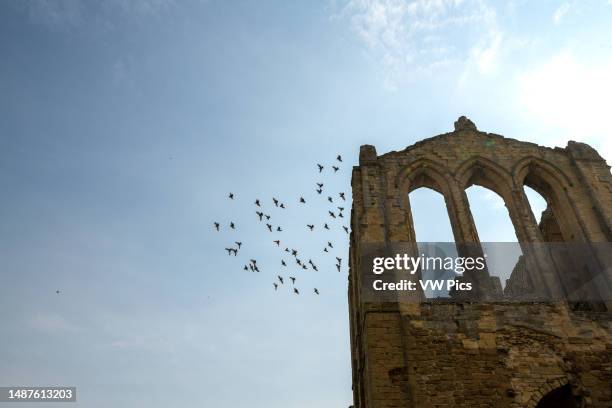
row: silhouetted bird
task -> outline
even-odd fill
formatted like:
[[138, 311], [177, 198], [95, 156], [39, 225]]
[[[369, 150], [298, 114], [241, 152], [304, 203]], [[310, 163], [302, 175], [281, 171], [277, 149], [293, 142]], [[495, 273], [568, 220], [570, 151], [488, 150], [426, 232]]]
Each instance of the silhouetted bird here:
[[266, 225], [270, 232], [272, 232], [272, 225], [270, 224], [266, 224]]
[[280, 246], [280, 240], [274, 240], [273, 242], [278, 246]]
[[225, 249], [228, 253], [228, 255], [232, 255], [231, 254], [233, 250], [233, 248], [225, 248]]
[[245, 265], [243, 269], [246, 271], [250, 270], [249, 269], [247, 265]]
[[349, 231], [348, 227], [344, 226], [343, 225], [343, 229], [344, 229], [346, 233], [349, 233]]
[[260, 271], [256, 265], [254, 265], [254, 268], [255, 272], [260, 272]]
[[329, 215], [333, 218], [336, 218], [335, 214], [331, 211], [328, 211]]
[[256, 271], [254, 269], [254, 268], [253, 264], [249, 264], [249, 267], [252, 272]]
[[325, 223], [324, 226], [325, 229], [329, 230], [330, 229], [328, 225], [328, 224]]
[[318, 189], [316, 190], [318, 194], [321, 194], [322, 193], [322, 189]]
[[316, 265], [312, 265], [313, 270], [318, 271], [318, 269]]
[[231, 191], [229, 194], [229, 198], [233, 200], [234, 199], [234, 195]]
[[275, 198], [273, 196], [273, 201], [276, 207], [278, 207], [279, 203], [279, 201]]
[[329, 242], [327, 243], [328, 247], [333, 248], [333, 246], [331, 242]]
[[334, 171], [334, 173], [338, 171], [339, 169], [339, 167], [333, 166], [332, 167]]
[[236, 240], [235, 244], [239, 247], [237, 248], [240, 249], [241, 248], [242, 242], [237, 242]]
[[288, 248], [285, 248], [284, 251], [288, 253], [290, 252]]
[[267, 220], [270, 220], [271, 216], [266, 214], [265, 217]]
[[319, 295], [319, 292], [317, 288], [314, 288], [314, 293], [317, 295]]
[[316, 183], [319, 188], [322, 189], [324, 185], [323, 183]]
[[276, 230], [278, 232], [282, 232], [282, 230], [280, 226], [278, 226]]
[[293, 288], [293, 291], [294, 293], [299, 295], [299, 290], [297, 288]]
[[291, 277], [290, 275], [290, 278], [293, 284], [295, 284], [296, 278], [295, 277]]
[[338, 155], [336, 159], [340, 162], [342, 162], [342, 158], [341, 155]]
[[276, 291], [278, 287], [278, 284], [277, 283], [273, 283], [274, 287], [275, 292]]
[[329, 252], [326, 246], [323, 251], [325, 252]]
[[302, 203], [306, 203], [305, 199], [302, 197], [300, 197], [299, 202]]
[[258, 216], [260, 221], [262, 221], [264, 214], [262, 212], [256, 211], [256, 213]]
[[338, 264], [341, 264], [342, 258], [338, 257], [336, 257], [336, 258], [338, 262]]
[[232, 222], [230, 222], [230, 227], [231, 229], [235, 229], [235, 224]]
[[293, 256], [297, 256], [298, 252], [297, 250], [293, 249], [292, 248], [291, 253]]
[[317, 164], [320, 174], [324, 168], [325, 167], [320, 164]]
[[314, 227], [315, 226], [311, 224], [307, 224], [307, 227], [311, 230], [309, 231], [313, 231]]
[[260, 200], [258, 199], [255, 200], [255, 205], [259, 207], [261, 207]]
[[302, 264], [302, 269], [306, 270], [309, 268], [304, 264]]
[[343, 218], [344, 218], [343, 214], [340, 212], [338, 215], [338, 217]]
[[285, 207], [283, 203], [281, 203], [279, 207], [283, 209], [285, 209]]
[[250, 262], [254, 265], [256, 265], [257, 261], [254, 259], [250, 259]]
[[279, 275], [280, 276], [277, 276], [279, 281], [280, 281], [281, 284], [285, 284], [284, 283], [283, 277]]
[[284, 260], [281, 260], [282, 267], [283, 266], [287, 267], [286, 266], [286, 264]]
[[343, 201], [344, 199], [345, 201], [345, 194], [344, 192], [340, 192], [339, 195]]
[[340, 212], [344, 211], [344, 207], [336, 207], [338, 208]]
[[296, 263], [301, 266], [302, 264], [301, 260], [298, 258], [296, 258]]
[[56, 294], [60, 294], [62, 292], [60, 290], [56, 290]]
[[327, 198], [330, 203], [333, 203], [333, 200], [331, 196], [327, 196], [329, 197]]
[[337, 267], [338, 272], [340, 272], [341, 268], [341, 265], [339, 264], [334, 265]]
[[218, 232], [219, 230], [220, 224], [218, 222], [214, 222], [214, 227], [215, 227]]

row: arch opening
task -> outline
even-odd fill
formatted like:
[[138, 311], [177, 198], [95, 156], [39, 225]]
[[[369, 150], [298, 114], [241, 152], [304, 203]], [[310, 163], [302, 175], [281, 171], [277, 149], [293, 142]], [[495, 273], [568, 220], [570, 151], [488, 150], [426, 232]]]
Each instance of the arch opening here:
[[473, 185], [465, 190], [482, 248], [487, 257], [486, 262], [490, 276], [498, 278], [501, 289], [505, 289], [515, 270], [524, 268], [523, 253], [519, 244], [514, 224], [512, 223], [508, 209], [503, 198], [497, 192], [480, 185]]
[[536, 408], [578, 408], [578, 405], [572, 393], [570, 385], [566, 384], [551, 391], [547, 394], [540, 400], [536, 406]]
[[[434, 257], [457, 257], [457, 249], [445, 199], [441, 193], [430, 187], [420, 186], [410, 189], [408, 196], [419, 254]], [[422, 279], [443, 280], [457, 278], [453, 270], [437, 269], [422, 271]], [[449, 297], [449, 291], [445, 289], [436, 290], [427, 288], [424, 292], [425, 298], [442, 298]]]

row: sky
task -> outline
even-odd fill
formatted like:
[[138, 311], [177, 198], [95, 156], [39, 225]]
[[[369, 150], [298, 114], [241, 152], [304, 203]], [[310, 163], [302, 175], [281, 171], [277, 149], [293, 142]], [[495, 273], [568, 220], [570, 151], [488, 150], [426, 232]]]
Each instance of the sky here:
[[[239, 1], [105, 0], [9, 1], [0, 2], [0, 281], [0, 308], [4, 311], [0, 334], [0, 385], [76, 385], [78, 407], [349, 407], [352, 398], [347, 293], [348, 235], [340, 228], [349, 222], [351, 167], [357, 163], [360, 144], [374, 144], [379, 154], [404, 148], [423, 138], [450, 131], [458, 116], [467, 115], [482, 130], [547, 146], [566, 146], [568, 139], [589, 143], [609, 162], [612, 155], [612, 123], [609, 119], [609, 97], [612, 93], [612, 2], [608, 0], [562, 1], [411, 0]], [[474, 186], [467, 191], [482, 241], [517, 240], [500, 197]], [[452, 241], [440, 195], [420, 189], [410, 194], [419, 241]], [[319, 264], [319, 272], [298, 270], [293, 263], [284, 270], [279, 259], [292, 260], [272, 243], [275, 238]], [[271, 233], [256, 219], [254, 201], [257, 197], [281, 233]], [[288, 281], [274, 292], [275, 275], [296, 276], [301, 295], [292, 294]], [[327, 195], [345, 209], [346, 219], [329, 219]], [[527, 192], [536, 217], [546, 205], [534, 192]], [[251, 256], [257, 259], [261, 273], [246, 272], [241, 269]], [[238, 257], [229, 257], [223, 248], [243, 242]], [[271, 197], [278, 197], [288, 209], [274, 208]], [[323, 195], [315, 193], [316, 181], [325, 183]], [[334, 268], [335, 256], [343, 258], [340, 273]], [[331, 253], [321, 251], [328, 241], [335, 243]], [[306, 223], [317, 224], [312, 234], [305, 230]], [[326, 165], [320, 174], [315, 163]]]

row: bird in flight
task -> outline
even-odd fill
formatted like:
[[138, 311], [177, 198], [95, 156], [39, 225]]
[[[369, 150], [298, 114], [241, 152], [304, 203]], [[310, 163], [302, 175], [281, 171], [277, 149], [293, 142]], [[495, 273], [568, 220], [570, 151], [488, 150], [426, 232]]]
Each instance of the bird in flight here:
[[265, 216], [267, 220], [270, 220], [271, 216], [267, 214]]
[[280, 203], [279, 207], [283, 209], [285, 209], [285, 207], [283, 203]]
[[240, 249], [241, 248], [242, 242], [237, 242], [236, 240], [235, 244], [239, 247], [237, 248]]
[[302, 203], [306, 203], [305, 199], [302, 197], [300, 197], [299, 202]]
[[291, 253], [293, 256], [297, 256], [298, 252], [297, 250], [293, 249], [292, 248]]
[[337, 267], [338, 272], [340, 272], [341, 268], [341, 265], [339, 264], [334, 265]]
[[233, 248], [225, 248], [226, 251], [228, 251], [228, 255], [230, 255], [234, 252], [238, 253], [236, 252], [238, 251]]
[[341, 211], [338, 215], [338, 217], [343, 218], [345, 217], [343, 215]]
[[336, 166], [332, 166], [332, 167], [334, 171], [335, 174], [339, 169], [340, 168]]
[[231, 229], [235, 229], [235, 225], [234, 222], [230, 222], [230, 227]]
[[316, 190], [318, 194], [321, 194], [322, 193], [322, 189], [318, 189]]
[[324, 185], [323, 183], [316, 183], [319, 188], [322, 189]]
[[261, 207], [260, 200], [258, 199], [255, 200], [255, 205], [259, 207]]
[[228, 197], [233, 200], [234, 198], [234, 194], [231, 192], [230, 192]]
[[299, 295], [299, 290], [297, 288], [293, 288], [293, 292], [298, 295]]
[[330, 229], [327, 223], [325, 223], [324, 226], [325, 229], [329, 230]]
[[338, 262], [338, 264], [341, 264], [342, 258], [338, 257], [336, 257], [336, 258]]
[[325, 252], [329, 252], [326, 246], [323, 251]]
[[338, 208], [340, 212], [344, 211], [344, 207], [336, 207]]
[[282, 230], [280, 226], [278, 226], [276, 230], [278, 232], [282, 232]]
[[283, 266], [287, 267], [286, 266], [286, 264], [284, 260], [281, 260], [282, 267]]
[[328, 196], [328, 201], [331, 203], [333, 203], [333, 200], [331, 196]]
[[279, 201], [275, 198], [273, 196], [273, 201], [275, 206], [278, 207], [279, 205]]
[[243, 269], [243, 270], [248, 271], [249, 269], [247, 265], [245, 265]]
[[329, 242], [327, 243], [328, 247], [333, 248], [333, 246], [331, 242]]
[[342, 158], [341, 155], [338, 155], [336, 159], [340, 162], [342, 162]]
[[316, 265], [312, 265], [312, 267], [314, 271], [318, 271], [318, 269]]
[[335, 214], [333, 213], [335, 212], [329, 211], [328, 210], [329, 215], [333, 218], [336, 218]]
[[257, 216], [258, 214], [259, 220], [260, 221], [264, 220], [263, 219], [263, 215], [264, 216], [263, 212], [256, 211]]
[[266, 225], [270, 232], [272, 232], [272, 225], [270, 224], [266, 224]]
[[274, 240], [273, 242], [278, 246], [280, 246], [280, 240]]
[[291, 276], [290, 277], [290, 278], [292, 282], [292, 284], [296, 284], [295, 283], [296, 278]]
[[340, 192], [339, 195], [344, 202], [345, 199], [345, 194], [344, 192]]
[[218, 232], [219, 230], [220, 224], [218, 222], [214, 222], [214, 227], [215, 227]]
[[60, 294], [62, 292], [60, 290], [56, 290], [56, 294]]
[[278, 287], [278, 284], [277, 283], [273, 283], [274, 287], [275, 292], [276, 291]]
[[280, 276], [277, 276], [279, 281], [280, 281], [281, 284], [285, 284], [284, 283], [283, 277], [279, 275]]
[[349, 231], [348, 227], [344, 226], [343, 225], [343, 229], [344, 229], [346, 233], [349, 233]]
[[314, 293], [317, 295], [319, 295], [319, 292], [317, 288], [314, 288]]
[[312, 224], [307, 224], [307, 227], [311, 230], [309, 231], [313, 231], [314, 227], [314, 225]]
[[319, 171], [320, 174], [324, 168], [324, 166], [320, 164], [317, 164]]

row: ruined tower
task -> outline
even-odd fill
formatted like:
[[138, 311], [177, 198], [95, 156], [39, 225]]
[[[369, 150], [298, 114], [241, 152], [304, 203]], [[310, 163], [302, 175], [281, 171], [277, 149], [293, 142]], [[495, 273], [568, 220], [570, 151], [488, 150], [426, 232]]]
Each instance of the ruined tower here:
[[[349, 288], [354, 408], [432, 407], [612, 407], [612, 250], [612, 178], [609, 167], [596, 151], [585, 143], [569, 142], [566, 148], [548, 148], [480, 131], [470, 120], [462, 116], [455, 124], [455, 131], [423, 140], [403, 150], [378, 155], [374, 146], [362, 145], [358, 165], [353, 169]], [[523, 254], [503, 288], [486, 270], [461, 277], [475, 284], [469, 298], [453, 294], [441, 299], [427, 299], [420, 291], [378, 297], [369, 291], [372, 257], [415, 251], [416, 241], [408, 193], [419, 187], [429, 187], [444, 196], [459, 256], [483, 252], [464, 189], [476, 184], [496, 192], [505, 202]], [[548, 206], [538, 225], [522, 187], [529, 186], [544, 196]]]

